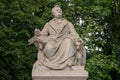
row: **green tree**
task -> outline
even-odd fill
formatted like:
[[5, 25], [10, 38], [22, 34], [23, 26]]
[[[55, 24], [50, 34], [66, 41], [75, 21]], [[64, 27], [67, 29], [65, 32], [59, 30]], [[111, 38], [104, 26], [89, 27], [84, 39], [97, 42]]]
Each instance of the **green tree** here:
[[[27, 42], [27, 40], [33, 36], [35, 28], [39, 28], [41, 30], [46, 22], [52, 19], [51, 10], [54, 5], [60, 5], [63, 10], [63, 17], [67, 19], [72, 22], [75, 26], [75, 28], [79, 34], [83, 39], [85, 43], [85, 46], [87, 50], [87, 63], [86, 68], [89, 72], [90, 75], [89, 80], [119, 80], [120, 70], [118, 67], [120, 67], [120, 40], [120, 30], [120, 22], [120, 15], [119, 17], [120, 11], [120, 1], [118, 0], [8, 0], [0, 0], [0, 66], [0, 80], [31, 80], [31, 76], [32, 66], [35, 61], [36, 61], [37, 57], [37, 51], [34, 46], [29, 46]], [[80, 25], [81, 18], [84, 22], [83, 25]]]

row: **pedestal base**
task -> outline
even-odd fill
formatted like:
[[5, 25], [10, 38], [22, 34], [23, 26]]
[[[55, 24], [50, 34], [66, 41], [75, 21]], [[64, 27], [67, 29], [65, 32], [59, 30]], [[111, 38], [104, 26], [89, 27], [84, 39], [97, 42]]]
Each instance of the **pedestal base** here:
[[32, 80], [87, 80], [88, 76], [88, 72], [84, 70], [84, 68], [83, 67], [79, 67], [79, 69], [77, 68], [78, 69], [68, 70], [46, 70], [48, 69], [44, 70], [46, 69], [44, 68], [41, 69], [45, 69], [43, 70], [33, 70], [32, 73]]

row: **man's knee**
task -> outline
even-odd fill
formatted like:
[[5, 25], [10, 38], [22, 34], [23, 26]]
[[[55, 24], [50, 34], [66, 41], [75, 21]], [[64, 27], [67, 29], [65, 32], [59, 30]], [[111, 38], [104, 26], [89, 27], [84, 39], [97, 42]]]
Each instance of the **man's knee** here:
[[73, 41], [69, 38], [65, 38], [64, 41], [67, 42], [71, 42]]

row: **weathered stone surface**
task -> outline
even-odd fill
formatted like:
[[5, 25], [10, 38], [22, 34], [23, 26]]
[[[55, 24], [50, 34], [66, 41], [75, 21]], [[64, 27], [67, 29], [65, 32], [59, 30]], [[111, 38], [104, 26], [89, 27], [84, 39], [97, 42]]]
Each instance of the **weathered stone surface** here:
[[75, 30], [75, 29], [72, 23], [67, 20], [63, 18], [62, 17], [62, 9], [57, 5], [52, 9], [52, 13], [54, 17], [54, 18], [45, 24], [45, 25], [41, 32], [39, 29], [35, 29], [34, 34], [34, 36], [30, 39], [28, 40], [29, 44], [34, 44], [35, 46], [38, 50], [38, 59], [33, 66], [32, 75], [33, 80], [87, 80], [88, 74], [88, 72], [84, 70], [84, 68], [86, 61], [86, 51], [84, 47], [84, 43], [83, 41]]
[[79, 66], [78, 68], [78, 66], [74, 66], [73, 70], [51, 70], [44, 68], [46, 67], [41, 67], [41, 69], [39, 68], [38, 70], [34, 70], [32, 73], [32, 79], [35, 80], [87, 80], [88, 76], [88, 72], [84, 70], [84, 67], [83, 66]]

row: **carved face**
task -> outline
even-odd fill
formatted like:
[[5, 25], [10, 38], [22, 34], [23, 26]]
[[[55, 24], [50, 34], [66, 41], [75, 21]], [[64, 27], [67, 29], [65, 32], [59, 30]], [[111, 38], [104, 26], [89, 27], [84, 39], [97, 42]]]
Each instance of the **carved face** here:
[[57, 7], [53, 9], [52, 13], [55, 18], [62, 18], [62, 11], [60, 7]]

